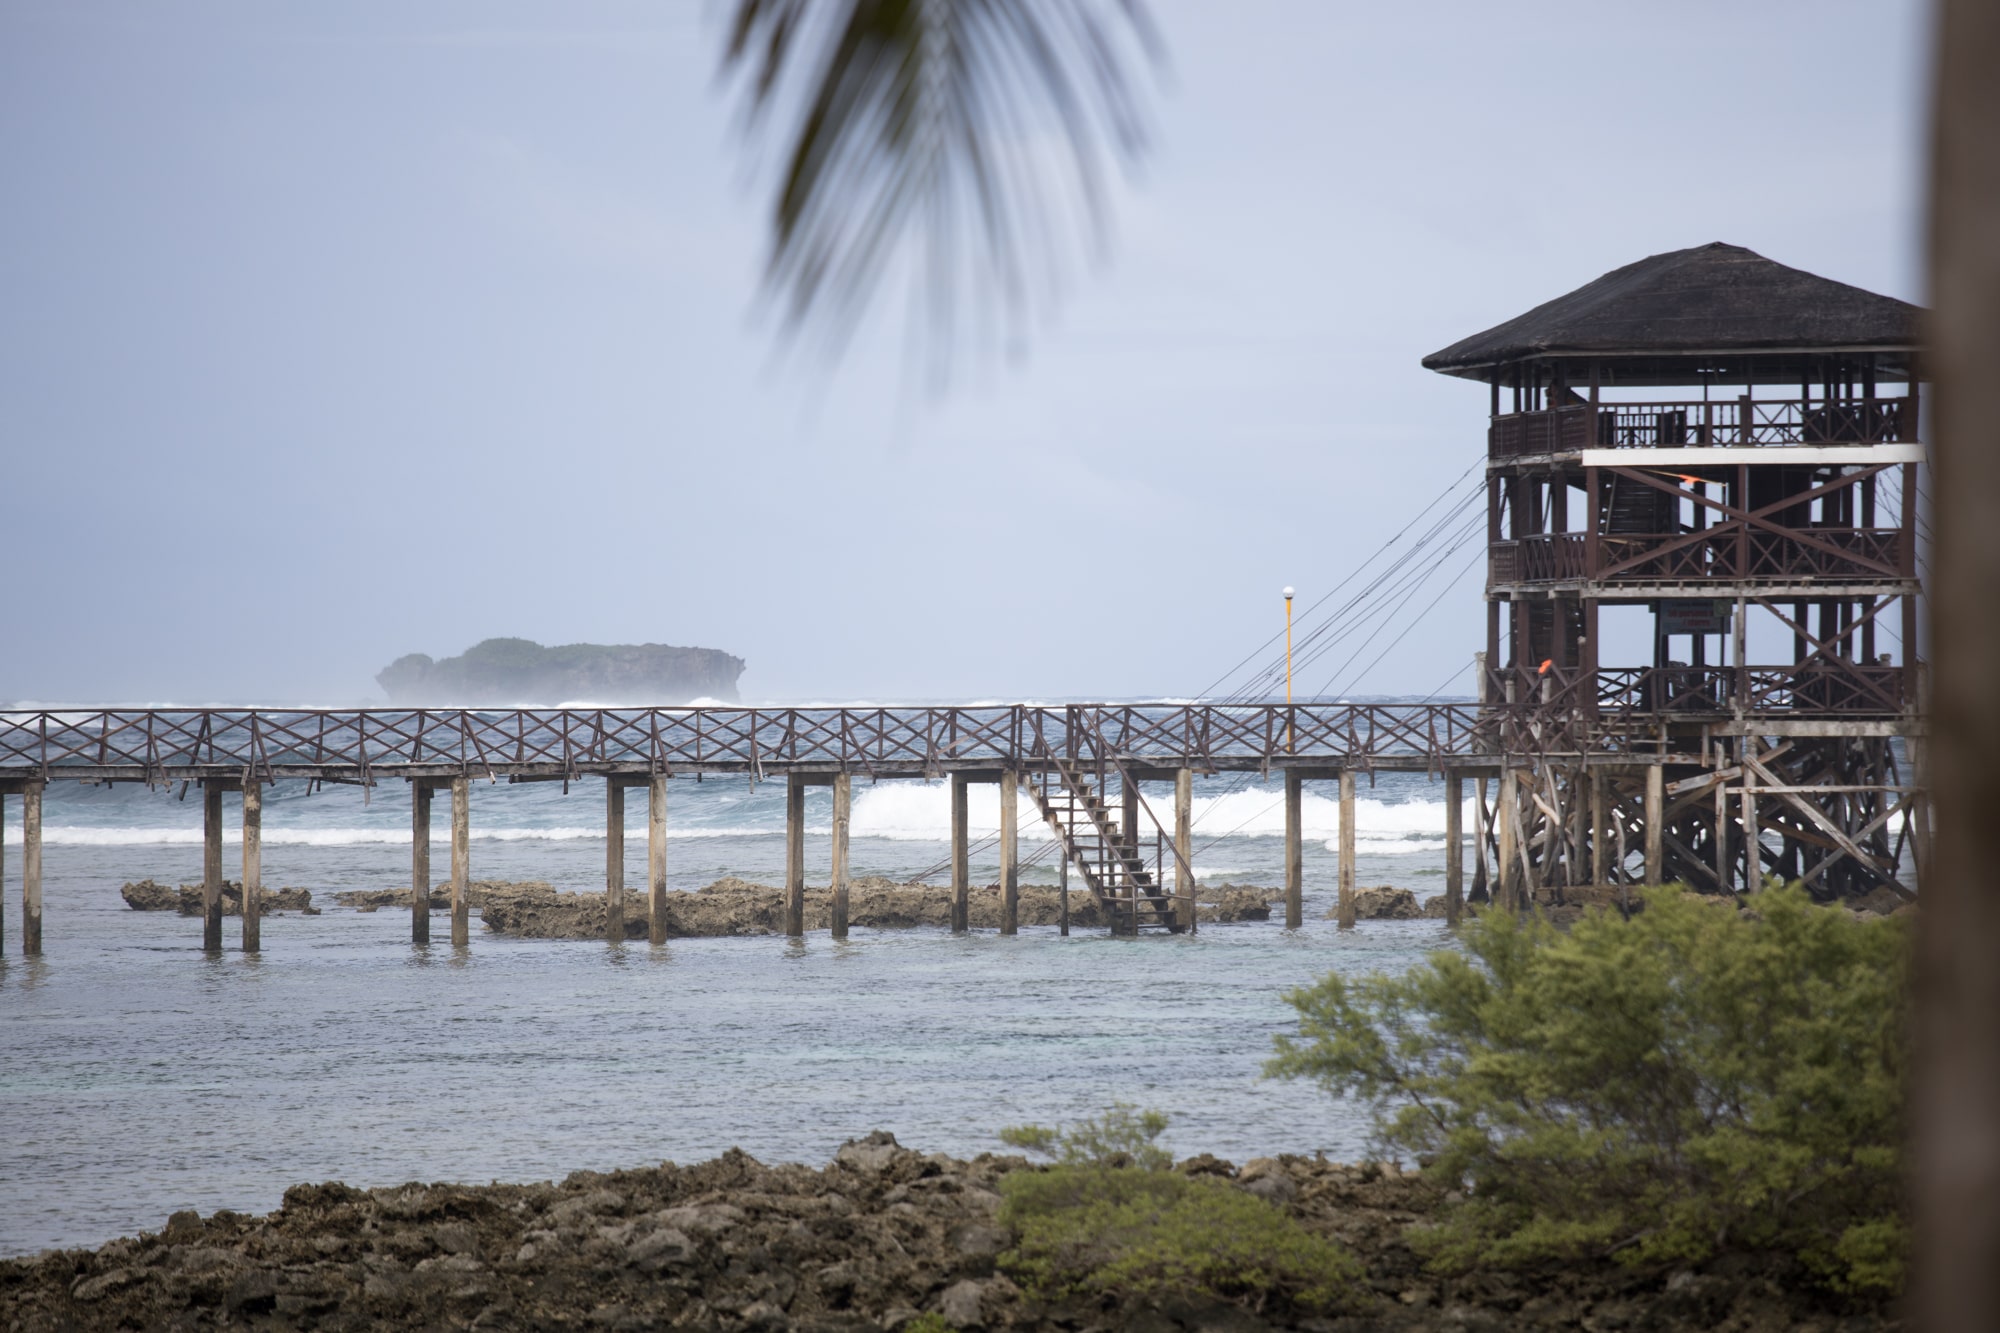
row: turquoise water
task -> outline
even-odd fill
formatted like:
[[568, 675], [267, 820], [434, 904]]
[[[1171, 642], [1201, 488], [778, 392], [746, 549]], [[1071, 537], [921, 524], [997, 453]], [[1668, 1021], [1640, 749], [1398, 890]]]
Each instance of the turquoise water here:
[[[511, 940], [474, 929], [469, 949], [409, 944], [407, 913], [338, 909], [334, 890], [408, 884], [408, 806], [403, 790], [278, 788], [265, 803], [265, 884], [310, 887], [324, 915], [267, 918], [259, 957], [236, 952], [239, 921], [225, 921], [226, 954], [203, 957], [198, 919], [126, 910], [117, 890], [125, 880], [198, 881], [200, 807], [194, 795], [54, 784], [46, 807], [45, 956], [19, 957], [18, 800], [8, 802], [8, 949], [0, 990], [0, 1255], [158, 1228], [175, 1208], [266, 1210], [297, 1180], [528, 1179], [744, 1149], [763, 1159], [823, 1162], [843, 1139], [883, 1127], [911, 1145], [963, 1154], [995, 1149], [1001, 1125], [1079, 1117], [1120, 1099], [1171, 1112], [1170, 1147], [1239, 1158], [1285, 1149], [1352, 1157], [1367, 1150], [1366, 1113], [1309, 1087], [1263, 1082], [1258, 1068], [1290, 1015], [1279, 993], [1329, 970], [1400, 969], [1447, 940], [1438, 921], [1369, 923], [1343, 936], [1328, 919], [1336, 873], [1332, 792], [1307, 798], [1306, 928], [1263, 922], [1206, 927], [1196, 938], [1077, 935], [858, 931], [842, 945], [825, 936], [681, 940], [662, 946]], [[474, 785], [472, 868], [478, 878], [538, 878], [580, 890], [603, 885], [603, 786]], [[671, 784], [669, 879], [681, 891], [730, 873], [772, 883], [782, 867], [782, 785], [737, 780]], [[1359, 881], [1442, 891], [1442, 789], [1419, 778], [1386, 779], [1357, 808]], [[1196, 870], [1205, 882], [1280, 883], [1280, 787], [1216, 778], [1197, 784]], [[857, 785], [853, 872], [907, 877], [944, 859], [946, 794], [938, 784]], [[827, 794], [812, 793], [808, 873], [825, 879]], [[642, 797], [628, 822], [628, 884], [643, 882]], [[1046, 850], [1024, 819], [1024, 856]], [[997, 870], [989, 854], [974, 854], [974, 877]], [[1024, 879], [1054, 881], [1047, 856]]]

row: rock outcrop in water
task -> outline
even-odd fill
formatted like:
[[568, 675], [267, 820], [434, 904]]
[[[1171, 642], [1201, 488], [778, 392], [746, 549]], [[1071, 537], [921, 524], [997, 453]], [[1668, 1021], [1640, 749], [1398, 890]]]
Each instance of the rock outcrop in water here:
[[1249, 1333], [1276, 1328], [1363, 1330], [1643, 1329], [1671, 1333], [1722, 1328], [1748, 1333], [1807, 1328], [1882, 1333], [1901, 1325], [1877, 1306], [1842, 1307], [1812, 1286], [1797, 1264], [1739, 1251], [1693, 1269], [1632, 1267], [1609, 1259], [1444, 1277], [1425, 1269], [1405, 1235], [1441, 1204], [1439, 1192], [1389, 1165], [1347, 1166], [1290, 1154], [1235, 1166], [1204, 1154], [1174, 1168], [1233, 1182], [1349, 1248], [1365, 1266], [1371, 1309], [1337, 1321], [1301, 1317], [1274, 1301], [1255, 1309], [1202, 1296], [1040, 1304], [1004, 1273], [1013, 1234], [999, 1219], [1002, 1178], [1029, 1166], [1020, 1158], [983, 1155], [969, 1162], [907, 1150], [880, 1132], [845, 1144], [827, 1167], [766, 1166], [736, 1150], [696, 1166], [574, 1173], [559, 1184], [420, 1184], [362, 1191], [337, 1183], [293, 1186], [272, 1215], [174, 1213], [161, 1232], [0, 1263], [0, 1329], [191, 1328], [219, 1323], [265, 1328], [690, 1328], [722, 1333], [852, 1333], [927, 1328]]
[[485, 640], [458, 656], [435, 660], [421, 653], [406, 655], [392, 663], [375, 677], [394, 704], [422, 706], [549, 705], [575, 700], [606, 704], [672, 705], [703, 698], [734, 703], [745, 661], [721, 650], [653, 644], [629, 645], [574, 644], [545, 647], [527, 639], [501, 638]]
[[[204, 911], [202, 887], [198, 885], [168, 886], [148, 879], [123, 885], [121, 893], [128, 906], [137, 911], [175, 911], [184, 916], [200, 916]], [[295, 910], [305, 915], [318, 915], [320, 911], [311, 905], [311, 892], [303, 887], [265, 888], [260, 897], [259, 917]], [[242, 887], [240, 881], [225, 881], [220, 894], [225, 916], [242, 916]]]
[[[515, 936], [570, 939], [603, 938], [607, 925], [605, 894], [561, 892], [544, 883], [487, 885], [477, 901], [486, 927]], [[783, 889], [729, 877], [692, 892], [674, 892], [666, 895], [667, 933], [670, 938], [777, 934], [785, 931]], [[951, 894], [947, 886], [902, 884], [880, 877], [860, 877], [849, 884], [849, 923], [857, 928], [949, 927]], [[1202, 891], [1196, 908], [1201, 922], [1267, 920], [1275, 891], [1249, 887], [1225, 886]], [[1023, 926], [1052, 926], [1060, 920], [1060, 893], [1055, 887], [1021, 886], [1017, 917]], [[969, 925], [975, 929], [995, 929], [1000, 923], [999, 887], [992, 885], [972, 888], [968, 903]], [[820, 932], [830, 927], [832, 899], [830, 887], [808, 887], [805, 896], [805, 929]], [[650, 927], [646, 893], [627, 891], [625, 933], [632, 939], [646, 939]], [[1084, 890], [1071, 890], [1071, 924], [1080, 930], [1107, 924], [1094, 899]]]

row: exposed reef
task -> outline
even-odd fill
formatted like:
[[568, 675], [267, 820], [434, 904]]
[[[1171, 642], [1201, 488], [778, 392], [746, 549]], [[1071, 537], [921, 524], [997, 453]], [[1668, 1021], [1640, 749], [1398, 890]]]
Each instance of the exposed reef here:
[[[128, 906], [137, 911], [174, 911], [184, 916], [203, 915], [203, 891], [200, 885], [169, 886], [148, 879], [123, 885], [120, 892]], [[318, 915], [320, 910], [312, 906], [310, 891], [302, 887], [265, 888], [260, 896], [259, 917], [295, 910], [304, 915]], [[224, 915], [242, 916], [242, 887], [240, 881], [227, 881], [222, 885], [221, 898]]]
[[[600, 892], [566, 893], [541, 883], [486, 886], [478, 901], [486, 927], [511, 935], [542, 938], [602, 938], [607, 931], [606, 895]], [[779, 934], [785, 930], [783, 889], [728, 877], [693, 892], [672, 892], [665, 899], [667, 935], [671, 938]], [[856, 928], [949, 927], [951, 918], [951, 891], [945, 886], [901, 884], [879, 877], [860, 877], [849, 885], [849, 923]], [[1227, 886], [1202, 890], [1196, 911], [1202, 922], [1267, 920], [1275, 891], [1250, 887]], [[1044, 885], [1019, 888], [1018, 921], [1023, 926], [1052, 926], [1060, 920], [1060, 892]], [[1000, 923], [999, 886], [975, 886], [968, 895], [968, 924], [975, 929], [996, 929]], [[807, 931], [825, 931], [831, 924], [832, 896], [829, 886], [806, 889], [804, 914]], [[1070, 924], [1081, 930], [1107, 924], [1093, 897], [1075, 888], [1070, 895]], [[647, 895], [627, 890], [624, 933], [632, 939], [646, 938], [649, 928]]]

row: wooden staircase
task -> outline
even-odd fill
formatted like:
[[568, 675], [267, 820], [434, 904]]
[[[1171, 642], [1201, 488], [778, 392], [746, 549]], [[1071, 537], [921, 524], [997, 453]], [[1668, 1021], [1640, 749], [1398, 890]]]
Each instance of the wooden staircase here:
[[1136, 837], [1128, 839], [1117, 815], [1104, 800], [1111, 775], [1129, 781], [1114, 764], [1087, 764], [1077, 759], [1046, 753], [1042, 757], [1053, 764], [1053, 771], [1029, 772], [1026, 786], [1059, 840], [1064, 854], [1076, 869], [1111, 924], [1112, 934], [1137, 934], [1141, 928], [1156, 927], [1178, 933], [1185, 928], [1176, 918], [1173, 901], [1141, 852]]

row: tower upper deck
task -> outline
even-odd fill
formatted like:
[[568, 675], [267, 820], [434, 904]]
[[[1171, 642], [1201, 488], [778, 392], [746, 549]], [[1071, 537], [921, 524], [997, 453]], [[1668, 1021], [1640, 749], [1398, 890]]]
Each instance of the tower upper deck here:
[[[1918, 435], [1915, 371], [1920, 310], [1910, 304], [1777, 263], [1745, 248], [1719, 243], [1644, 258], [1423, 359], [1425, 367], [1492, 386], [1489, 452], [1495, 461], [1546, 457], [1596, 449], [1786, 446], [1811, 448], [1916, 442]], [[1802, 461], [1796, 454], [1752, 461]]]

